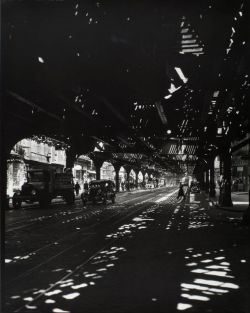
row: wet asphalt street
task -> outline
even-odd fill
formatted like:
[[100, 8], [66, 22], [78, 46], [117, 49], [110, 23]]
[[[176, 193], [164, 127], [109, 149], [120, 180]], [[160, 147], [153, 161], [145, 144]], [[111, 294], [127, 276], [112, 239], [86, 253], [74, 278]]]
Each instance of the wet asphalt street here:
[[114, 313], [155, 312], [249, 312], [249, 229], [241, 224], [241, 213], [224, 212], [210, 206], [205, 194], [192, 195], [182, 202], [176, 199], [178, 188], [168, 187], [159, 189], [132, 193], [122, 193], [118, 195], [116, 203], [105, 206], [103, 204], [89, 205], [84, 209], [79, 199], [72, 207], [59, 201], [46, 210], [31, 206], [18, 210], [6, 211], [5, 263], [6, 267], [6, 313], [21, 312], [69, 312], [73, 313], [110, 312]]

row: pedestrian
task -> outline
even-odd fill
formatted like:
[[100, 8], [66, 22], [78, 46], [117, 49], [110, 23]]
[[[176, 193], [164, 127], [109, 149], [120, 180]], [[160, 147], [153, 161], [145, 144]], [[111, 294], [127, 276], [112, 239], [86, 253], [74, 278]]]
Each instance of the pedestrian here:
[[177, 199], [180, 199], [178, 198], [183, 197], [184, 200], [185, 198], [185, 196], [182, 183], [180, 183], [178, 194]]
[[88, 185], [87, 181], [85, 181], [84, 186], [84, 191], [87, 191], [89, 186]]
[[75, 187], [76, 195], [79, 195], [80, 186], [78, 182], [76, 182]]
[[121, 183], [122, 191], [124, 191], [125, 187], [125, 183], [123, 182]]

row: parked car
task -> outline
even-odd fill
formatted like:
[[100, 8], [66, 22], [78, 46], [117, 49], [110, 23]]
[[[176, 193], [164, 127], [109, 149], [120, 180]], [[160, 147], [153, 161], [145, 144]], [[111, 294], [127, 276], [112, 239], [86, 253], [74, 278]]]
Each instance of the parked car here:
[[154, 187], [154, 186], [153, 182], [148, 182], [146, 185], [146, 189], [153, 189]]
[[14, 194], [12, 199], [13, 207], [17, 209], [21, 207], [22, 202], [32, 203], [38, 201], [41, 207], [46, 207], [50, 204], [51, 200], [58, 196], [62, 196], [68, 204], [74, 204], [75, 199], [74, 190], [73, 178], [71, 173], [58, 173], [53, 169], [41, 169], [37, 169], [29, 170], [27, 173], [27, 181], [22, 185], [21, 190], [17, 190]]
[[115, 190], [115, 185], [113, 181], [109, 180], [93, 180], [95, 181], [91, 181], [89, 185], [89, 189], [84, 191], [81, 195], [81, 198], [84, 206], [85, 206], [87, 202], [91, 202], [94, 204], [98, 202], [103, 202], [101, 203], [106, 204], [108, 200], [113, 202], [111, 203], [115, 203], [115, 199], [116, 195]]

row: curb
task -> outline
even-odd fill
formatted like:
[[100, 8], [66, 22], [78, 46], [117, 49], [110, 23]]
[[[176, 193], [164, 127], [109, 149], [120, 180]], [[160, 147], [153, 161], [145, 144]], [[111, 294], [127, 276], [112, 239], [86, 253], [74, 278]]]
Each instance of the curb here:
[[223, 207], [219, 206], [216, 202], [215, 204], [210, 198], [210, 202], [212, 202], [213, 207], [217, 209], [220, 209], [225, 211], [242, 213], [246, 212], [246, 209], [242, 210], [231, 209], [231, 207]]

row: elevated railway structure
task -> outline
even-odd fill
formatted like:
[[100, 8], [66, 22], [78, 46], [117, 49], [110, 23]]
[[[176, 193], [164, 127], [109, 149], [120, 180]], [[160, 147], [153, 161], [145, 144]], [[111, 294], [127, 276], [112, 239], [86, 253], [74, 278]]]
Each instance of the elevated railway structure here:
[[[227, 182], [222, 202], [230, 206], [231, 152], [240, 147], [232, 146], [232, 142], [239, 141], [241, 146], [249, 143], [248, 131], [249, 91], [249, 22], [247, 18], [249, 10], [247, 1], [223, 1], [163, 1], [142, 1], [138, 2], [112, 1], [94, 2], [40, 1], [31, 2], [4, 1], [2, 7], [3, 24], [2, 49], [3, 90], [2, 97], [2, 168], [6, 169], [6, 160], [14, 144], [25, 137], [46, 136], [62, 141], [67, 145], [67, 167], [72, 167], [76, 157], [82, 154], [90, 154], [99, 170], [103, 161], [111, 160], [118, 172], [121, 165], [144, 171], [153, 170], [157, 172], [167, 171], [196, 175], [204, 187], [214, 194], [214, 158], [219, 154], [222, 161], [221, 172]], [[6, 186], [4, 174], [1, 178], [2, 195]], [[94, 152], [94, 147], [101, 142], [102, 146], [99, 152]]]

